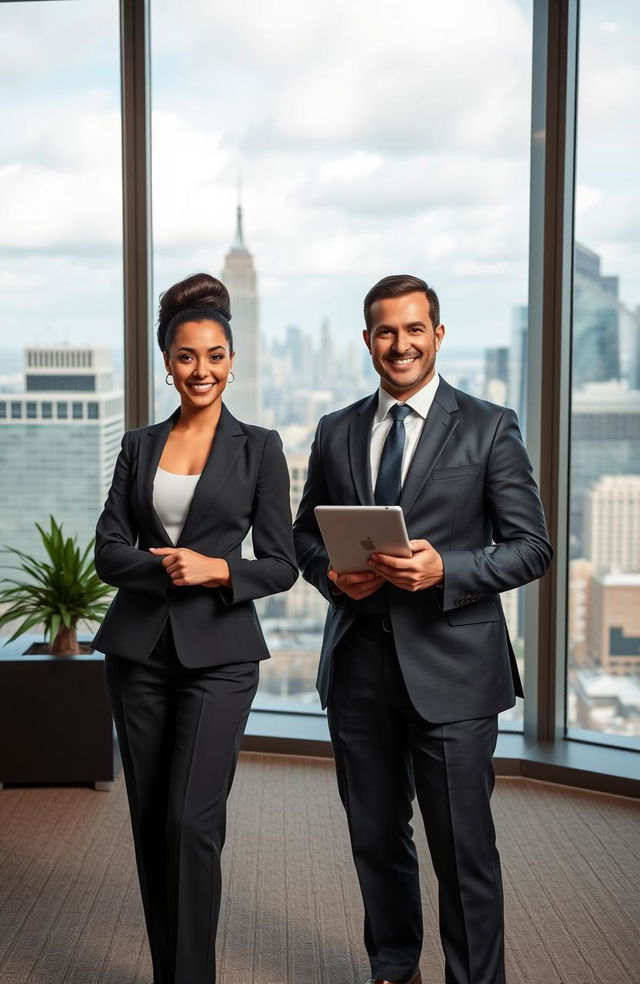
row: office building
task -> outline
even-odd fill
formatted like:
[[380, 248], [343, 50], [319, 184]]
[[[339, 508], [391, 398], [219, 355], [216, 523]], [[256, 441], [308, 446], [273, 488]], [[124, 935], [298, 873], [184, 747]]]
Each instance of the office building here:
[[595, 483], [586, 494], [585, 538], [586, 554], [596, 570], [608, 572], [640, 572], [640, 475], [606, 475]]
[[591, 581], [589, 615], [589, 653], [593, 665], [600, 665], [605, 673], [616, 675], [632, 675], [640, 672], [640, 606], [638, 602], [640, 595], [640, 573], [614, 574], [594, 574]]
[[314, 362], [314, 354], [311, 339], [298, 325], [290, 325], [286, 327], [285, 348], [285, 356], [289, 364], [289, 384], [294, 384], [302, 387], [313, 388]]
[[570, 561], [569, 566], [568, 597], [568, 644], [570, 652], [571, 664], [575, 666], [581, 666], [588, 663], [588, 641], [591, 580], [593, 573], [593, 564], [584, 558], [577, 558]]
[[337, 363], [334, 343], [328, 319], [324, 318], [321, 323], [315, 363], [315, 389], [324, 390], [332, 388], [336, 384], [337, 370]]
[[124, 426], [123, 394], [114, 383], [111, 352], [104, 348], [27, 348], [24, 353], [24, 392], [0, 394], [0, 496], [3, 506], [0, 516], [0, 544], [15, 547], [28, 553], [43, 554], [42, 544], [34, 522], [48, 526], [50, 513], [63, 525], [64, 533], [78, 536], [79, 544], [84, 545], [94, 534], [96, 522], [109, 488]]
[[574, 388], [579, 388], [590, 382], [601, 382], [621, 378], [620, 363], [620, 333], [619, 318], [623, 307], [618, 300], [618, 277], [601, 275], [601, 258], [594, 252], [576, 242], [574, 261], [574, 302], [573, 313], [574, 335], [572, 371]]
[[501, 593], [501, 601], [509, 634], [512, 641], [518, 638], [521, 634], [521, 610], [520, 599], [521, 589], [515, 588]]
[[[281, 596], [283, 613], [287, 619], [304, 621], [314, 625], [316, 631], [321, 632], [327, 608], [327, 603], [320, 593], [300, 576], [289, 592]], [[286, 455], [290, 478], [290, 496], [292, 516], [296, 516], [306, 481], [308, 468], [308, 450], [289, 452]], [[308, 676], [316, 672], [313, 660], [306, 669]]]
[[506, 403], [508, 390], [509, 366], [509, 347], [490, 347], [485, 350], [485, 360], [484, 397], [492, 402], [502, 405]]
[[595, 673], [586, 670], [578, 672], [575, 676], [575, 707], [573, 723], [582, 729], [632, 737], [636, 733], [640, 724], [640, 684], [632, 676], [621, 676], [599, 672]]
[[621, 378], [627, 382], [630, 389], [640, 389], [640, 305], [633, 310], [622, 306], [619, 315], [620, 359], [620, 368]]
[[260, 395], [260, 365], [257, 278], [252, 254], [247, 248], [244, 241], [242, 207], [237, 205], [235, 241], [226, 255], [221, 278], [229, 291], [231, 301], [232, 327], [236, 357], [234, 368], [234, 383], [228, 384], [225, 394], [225, 403], [234, 415], [241, 420], [251, 423], [260, 423], [261, 402]]
[[518, 416], [521, 429], [524, 435], [526, 428], [526, 385], [527, 363], [528, 325], [528, 306], [513, 307], [508, 358], [508, 371], [507, 404], [515, 410]]
[[592, 383], [574, 392], [572, 409], [570, 510], [571, 552], [572, 557], [585, 556], [584, 533], [584, 514], [586, 495], [592, 485], [604, 475], [640, 475], [640, 457], [637, 444], [640, 431], [640, 391], [630, 390], [625, 383], [612, 381], [605, 383]]

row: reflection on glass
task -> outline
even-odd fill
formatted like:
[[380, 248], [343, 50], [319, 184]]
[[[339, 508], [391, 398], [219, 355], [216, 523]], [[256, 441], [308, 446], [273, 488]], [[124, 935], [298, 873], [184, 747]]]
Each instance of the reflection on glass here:
[[[99, 0], [91, 4], [0, 4], [0, 35], [11, 39], [3, 56], [3, 81], [7, 89], [0, 101], [0, 128], [5, 135], [0, 200], [3, 270], [0, 282], [0, 396], [9, 393], [0, 416], [0, 543], [42, 556], [43, 547], [34, 522], [48, 527], [50, 513], [83, 545], [91, 539], [109, 487], [124, 425], [122, 370], [122, 276], [119, 45], [118, 3], [114, 0]], [[14, 563], [5, 555], [0, 555], [0, 563]]]
[[[521, 411], [524, 405], [527, 274], [532, 15], [532, 0], [491, 0], [478, 6], [459, 0], [444, 4], [388, 3], [375, 18], [365, 0], [290, 3], [277, 19], [269, 6], [250, 0], [222, 8], [201, 0], [186, 0], [178, 8], [168, 0], [152, 0], [152, 167], [155, 292], [201, 268], [221, 277], [230, 289], [236, 354], [235, 380], [224, 399], [239, 418], [278, 429], [283, 439], [292, 479], [291, 504], [295, 514], [304, 483], [310, 446], [318, 418], [371, 392], [378, 384], [361, 337], [363, 296], [385, 274], [407, 272], [421, 275], [437, 289], [448, 331], [439, 367], [449, 383]], [[261, 686], [255, 706], [319, 711], [314, 684], [326, 605], [318, 593], [300, 578], [292, 590], [258, 605], [273, 658], [261, 667]], [[521, 668], [525, 646], [520, 595], [513, 592], [503, 600]], [[174, 391], [166, 385], [158, 351], [155, 419], [164, 419], [176, 406]], [[520, 706], [505, 716], [508, 725], [519, 726]]]
[[[582, 0], [581, 18], [574, 279], [570, 492], [570, 548], [568, 598], [568, 733], [597, 732], [613, 743], [640, 745], [640, 418], [640, 212], [638, 208], [637, 171], [631, 160], [637, 159], [639, 138], [635, 128], [627, 125], [638, 95], [637, 44], [640, 39], [640, 12], [630, 4], [615, 3], [608, 8], [605, 20], [597, 0]], [[609, 110], [615, 92], [615, 113]]]

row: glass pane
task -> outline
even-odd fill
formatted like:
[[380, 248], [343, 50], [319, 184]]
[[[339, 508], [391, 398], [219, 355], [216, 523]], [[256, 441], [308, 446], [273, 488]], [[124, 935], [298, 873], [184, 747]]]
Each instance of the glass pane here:
[[[0, 237], [3, 265], [0, 281], [0, 389], [7, 412], [0, 415], [0, 544], [45, 557], [35, 522], [48, 527], [50, 514], [84, 547], [91, 538], [109, 486], [124, 425], [122, 363], [123, 358], [119, 42], [119, 8], [117, 0], [95, 0], [90, 5], [71, 1], [51, 3], [0, 3], [0, 36], [2, 40], [2, 89], [0, 107], [3, 164], [0, 174]], [[89, 400], [103, 408], [99, 417], [88, 412]], [[15, 629], [15, 625], [0, 630], [5, 637]], [[3, 552], [0, 564], [14, 562]]]
[[[532, 0], [498, 0], [383, 4], [374, 17], [365, 0], [288, 3], [275, 9], [254, 0], [217, 4], [187, 0], [178, 7], [169, 0], [152, 0], [154, 294], [200, 268], [221, 277], [230, 286], [236, 345], [236, 382], [225, 392], [232, 410], [249, 421], [277, 428], [283, 438], [292, 479], [292, 505], [295, 513], [305, 479], [309, 448], [319, 416], [370, 393], [378, 384], [361, 338], [363, 297], [384, 274], [407, 271], [422, 276], [437, 288], [448, 332], [440, 362], [441, 373], [455, 386], [522, 409], [528, 278], [528, 223], [532, 22]], [[289, 593], [260, 603], [260, 615], [274, 659], [262, 665], [258, 704], [279, 708], [318, 709], [314, 683], [326, 603], [301, 579]], [[520, 664], [525, 650], [520, 597], [513, 593], [505, 603]], [[157, 360], [156, 419], [162, 419], [175, 407], [175, 397]], [[521, 707], [505, 716], [517, 727]]]
[[577, 149], [572, 382], [568, 679], [568, 734], [599, 736], [613, 743], [640, 746], [640, 209], [637, 178], [638, 130], [628, 122], [636, 118], [640, 87], [637, 53], [640, 36], [640, 8], [619, 2], [607, 5], [606, 16], [597, 0], [583, 0], [581, 7]]

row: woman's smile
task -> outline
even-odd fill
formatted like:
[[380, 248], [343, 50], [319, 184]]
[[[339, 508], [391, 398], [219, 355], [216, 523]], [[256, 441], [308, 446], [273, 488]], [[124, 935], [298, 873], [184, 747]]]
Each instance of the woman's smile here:
[[214, 382], [205, 383], [197, 382], [191, 382], [186, 385], [196, 393], [207, 393], [212, 389], [215, 384]]

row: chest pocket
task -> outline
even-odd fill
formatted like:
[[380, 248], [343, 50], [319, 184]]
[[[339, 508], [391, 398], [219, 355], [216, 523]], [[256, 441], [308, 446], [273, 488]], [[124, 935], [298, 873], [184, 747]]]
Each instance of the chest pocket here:
[[464, 466], [440, 468], [432, 470], [431, 477], [433, 481], [444, 480], [457, 479], [476, 476], [480, 467], [476, 464], [469, 464]]

